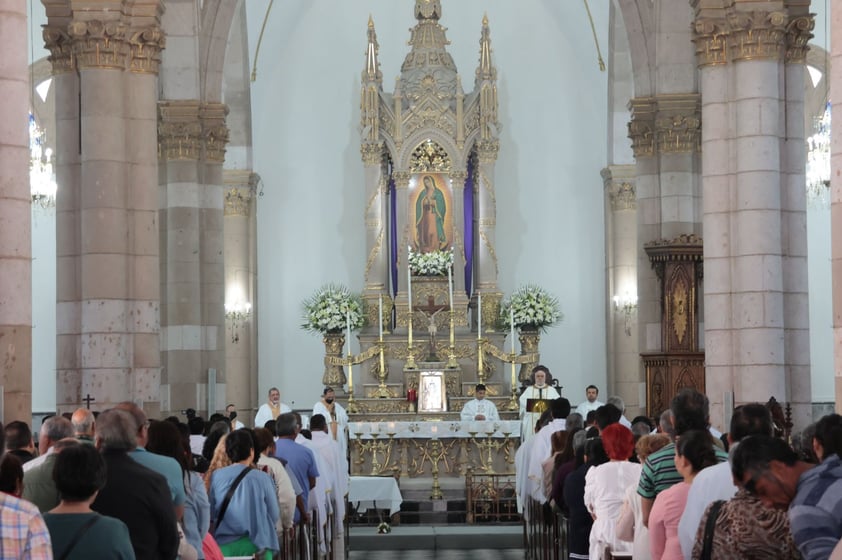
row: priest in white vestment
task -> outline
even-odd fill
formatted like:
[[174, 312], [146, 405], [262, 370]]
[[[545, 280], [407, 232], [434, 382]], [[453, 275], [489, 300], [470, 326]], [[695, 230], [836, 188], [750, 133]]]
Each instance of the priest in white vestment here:
[[566, 419], [570, 412], [571, 406], [568, 399], [561, 397], [552, 401], [550, 408], [553, 420], [536, 433], [531, 443], [529, 455], [526, 461], [527, 478], [525, 492], [530, 495], [536, 500], [543, 503], [547, 501], [549, 497], [545, 495], [543, 483], [543, 462], [552, 456], [552, 448], [551, 437], [554, 432], [566, 430]]
[[349, 480], [349, 472], [348, 463], [337, 441], [333, 440], [330, 434], [326, 418], [320, 414], [315, 414], [310, 421], [310, 426], [312, 438], [310, 445], [315, 454], [321, 457], [323, 465], [326, 469], [325, 475], [329, 494], [327, 499], [333, 502], [334, 522], [332, 537], [335, 540], [343, 534], [343, 522], [345, 514], [345, 497], [348, 492]]
[[491, 421], [496, 422], [500, 420], [499, 413], [495, 404], [485, 399], [487, 388], [483, 383], [476, 385], [474, 393], [475, 397], [473, 400], [466, 402], [461, 412], [461, 419], [464, 422], [477, 421]]
[[523, 442], [529, 441], [533, 437], [535, 426], [543, 411], [527, 412], [527, 400], [532, 399], [553, 400], [561, 397], [554, 388], [546, 384], [549, 371], [547, 367], [539, 364], [533, 370], [531, 377], [533, 381], [532, 385], [526, 388], [519, 398], [519, 406], [521, 422], [521, 438]]
[[333, 388], [329, 387], [324, 387], [322, 398], [313, 406], [313, 416], [319, 414], [323, 415], [327, 423], [328, 432], [332, 439], [339, 444], [341, 454], [343, 458], [347, 457], [347, 430], [349, 419], [347, 412], [335, 399], [335, 392]]
[[268, 402], [261, 405], [259, 408], [255, 418], [254, 428], [264, 427], [265, 423], [271, 420], [276, 420], [280, 414], [292, 412], [292, 408], [280, 401], [280, 393], [277, 387], [273, 387], [269, 390], [268, 397]]

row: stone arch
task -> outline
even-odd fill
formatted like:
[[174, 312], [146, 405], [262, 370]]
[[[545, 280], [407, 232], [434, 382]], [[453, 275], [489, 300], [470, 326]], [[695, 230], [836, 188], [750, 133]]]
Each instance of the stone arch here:
[[243, 4], [243, 0], [205, 0], [201, 13], [199, 62], [200, 78], [200, 88], [202, 101], [209, 102], [220, 102], [222, 98], [223, 70], [225, 62], [229, 36], [234, 18]]
[[453, 169], [463, 169], [466, 164], [464, 154], [457, 148], [452, 139], [440, 131], [428, 129], [415, 132], [404, 141], [395, 159], [397, 169], [408, 169], [411, 157], [413, 152], [417, 146], [428, 139], [432, 140], [438, 144], [450, 155]]
[[654, 73], [655, 55], [655, 45], [653, 41], [655, 27], [653, 3], [649, 0], [615, 0], [615, 4], [623, 18], [628, 39], [631, 56], [634, 81], [634, 91], [636, 96], [643, 96], [655, 93]]

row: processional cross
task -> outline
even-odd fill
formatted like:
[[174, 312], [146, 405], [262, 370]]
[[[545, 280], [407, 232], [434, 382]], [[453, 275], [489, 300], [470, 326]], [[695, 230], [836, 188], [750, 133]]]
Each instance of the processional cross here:
[[445, 304], [439, 305], [435, 305], [435, 300], [433, 295], [429, 295], [426, 306], [417, 306], [413, 309], [423, 312], [427, 316], [429, 321], [428, 330], [430, 339], [429, 342], [429, 354], [426, 361], [438, 361], [438, 356], [436, 355], [437, 343], [437, 326], [435, 320], [436, 315], [451, 306]]

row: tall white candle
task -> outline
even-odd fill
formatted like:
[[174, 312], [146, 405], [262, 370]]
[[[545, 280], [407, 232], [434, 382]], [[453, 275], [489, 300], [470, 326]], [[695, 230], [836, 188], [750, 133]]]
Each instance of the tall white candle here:
[[379, 297], [378, 315], [379, 323], [379, 341], [383, 342], [383, 308], [382, 293]]
[[514, 354], [515, 352], [515, 333], [514, 314], [513, 310], [510, 306], [510, 326], [511, 348], [511, 353]]
[[453, 308], [453, 292], [452, 271], [452, 267], [448, 267], [448, 280], [449, 300], [449, 304], [451, 311]]
[[477, 291], [477, 313], [478, 331], [477, 329], [478, 335], [478, 339], [482, 339], [482, 309], [481, 292]]
[[347, 337], [346, 335], [348, 346], [348, 350], [347, 354], [351, 356], [351, 331], [350, 312], [346, 312], [346, 323]]

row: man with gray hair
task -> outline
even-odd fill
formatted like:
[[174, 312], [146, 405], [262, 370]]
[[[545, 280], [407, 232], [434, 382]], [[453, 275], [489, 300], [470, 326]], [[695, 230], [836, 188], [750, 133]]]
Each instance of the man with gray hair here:
[[615, 395], [608, 398], [606, 404], [611, 404], [617, 408], [621, 413], [619, 423], [624, 426], [630, 429], [632, 428], [632, 425], [628, 418], [626, 418], [625, 413], [625, 405], [624, 400], [619, 396]]
[[167, 482], [163, 476], [145, 467], [128, 456], [137, 447], [136, 424], [131, 415], [124, 410], [113, 409], [99, 414], [96, 438], [96, 446], [101, 452], [107, 468], [106, 485], [101, 489], [91, 507], [99, 513], [118, 518], [128, 526], [133, 547], [137, 559], [162, 559], [171, 560], [177, 557], [179, 542], [176, 519]]
[[81, 442], [90, 444], [94, 444], [95, 426], [95, 418], [93, 413], [89, 410], [85, 408], [79, 408], [71, 415], [71, 423], [73, 427], [74, 437]]
[[582, 415], [577, 412], [572, 412], [566, 417], [565, 429], [569, 432], [579, 429], [579, 430], [584, 429], [584, 419]]
[[40, 456], [24, 464], [23, 469], [25, 473], [34, 468], [44, 463], [48, 454], [53, 453], [53, 445], [61, 439], [73, 437], [73, 429], [70, 421], [62, 416], [52, 416], [43, 422], [39, 436], [39, 450]]

